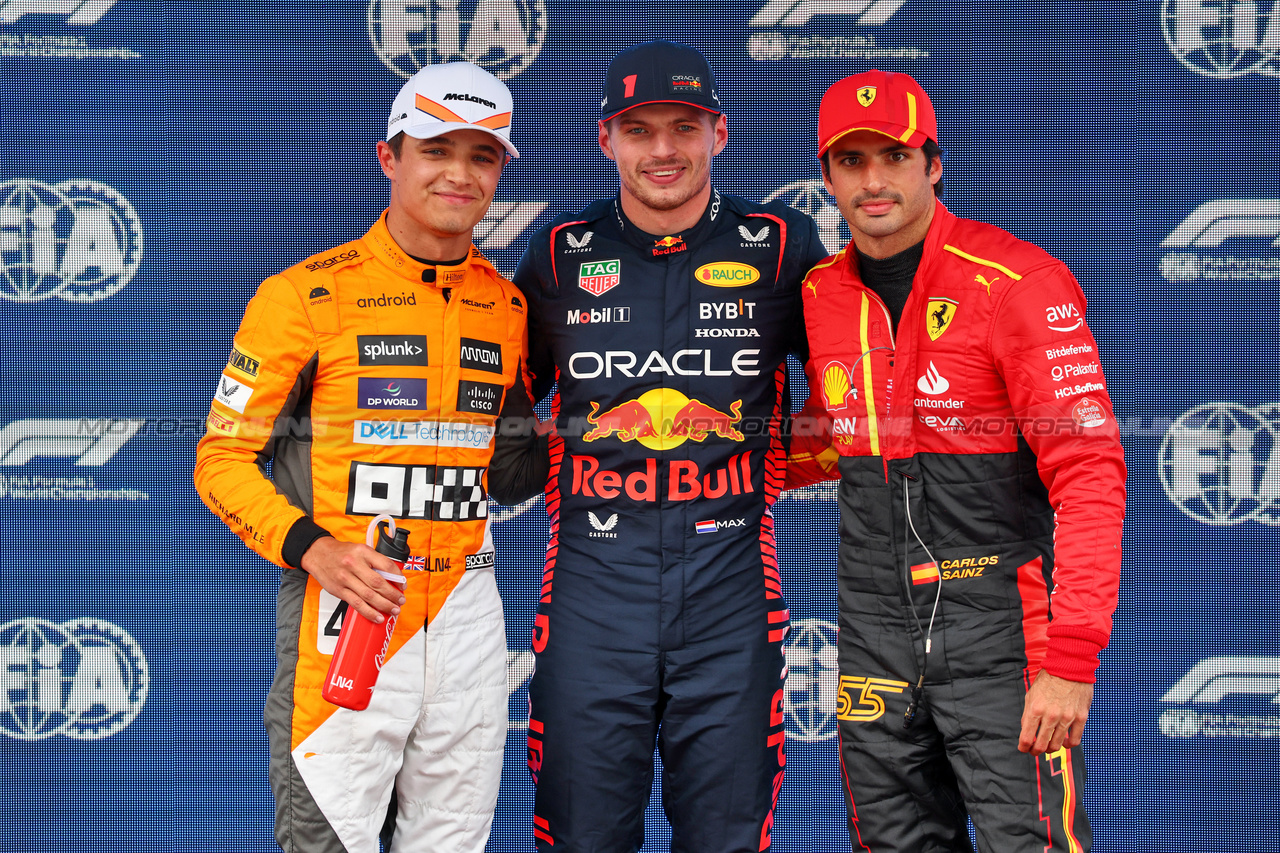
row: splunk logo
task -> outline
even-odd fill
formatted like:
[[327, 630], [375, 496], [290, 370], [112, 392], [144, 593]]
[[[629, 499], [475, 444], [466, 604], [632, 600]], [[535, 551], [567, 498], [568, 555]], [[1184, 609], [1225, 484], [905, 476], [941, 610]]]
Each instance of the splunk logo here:
[[1160, 715], [1159, 724], [1161, 732], [1169, 738], [1212, 737], [1272, 738], [1280, 735], [1280, 658], [1263, 656], [1222, 656], [1202, 660], [1165, 693], [1161, 701], [1169, 705]]
[[149, 689], [149, 668], [142, 650], [132, 637], [120, 627], [98, 619], [74, 619], [60, 624], [37, 618], [21, 618], [0, 625], [0, 734], [17, 740], [34, 741], [61, 735], [77, 740], [96, 740], [110, 737], [128, 726], [144, 707]]
[[1169, 427], [1160, 450], [1159, 471], [1161, 482], [1170, 500], [1187, 516], [1205, 524], [1224, 526], [1240, 524], [1250, 520], [1269, 525], [1280, 525], [1280, 404], [1268, 404], [1252, 408], [1232, 403], [1205, 403], [1183, 414]]

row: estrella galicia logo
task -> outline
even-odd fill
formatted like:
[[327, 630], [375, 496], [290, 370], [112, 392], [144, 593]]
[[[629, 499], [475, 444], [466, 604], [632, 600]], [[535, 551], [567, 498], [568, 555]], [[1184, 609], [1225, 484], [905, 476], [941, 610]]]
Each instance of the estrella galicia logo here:
[[363, 366], [429, 366], [426, 335], [357, 335], [357, 341], [359, 356], [359, 364]]
[[460, 366], [464, 368], [484, 371], [501, 374], [503, 370], [501, 348], [497, 344], [470, 338], [461, 338], [460, 355]]
[[427, 380], [412, 378], [370, 378], [360, 377], [358, 381], [358, 408], [368, 409], [422, 410], [426, 408]]
[[101, 619], [79, 618], [60, 623], [37, 618], [19, 618], [0, 625], [0, 683], [0, 734], [21, 741], [37, 741], [60, 735], [77, 740], [96, 740], [110, 737], [128, 726], [142, 710], [149, 692], [149, 666], [140, 645], [123, 629]]

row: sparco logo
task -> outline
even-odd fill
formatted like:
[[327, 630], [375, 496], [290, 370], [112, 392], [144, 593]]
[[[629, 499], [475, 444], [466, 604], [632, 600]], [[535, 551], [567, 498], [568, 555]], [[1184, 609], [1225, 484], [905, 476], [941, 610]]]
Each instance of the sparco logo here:
[[425, 66], [461, 60], [473, 62], [502, 79], [510, 79], [529, 67], [541, 52], [547, 33], [546, 0], [415, 0], [369, 0], [367, 11], [368, 34], [374, 51], [388, 68], [406, 78]]
[[1170, 282], [1262, 280], [1280, 280], [1280, 240], [1280, 199], [1226, 199], [1204, 203], [1195, 210], [1162, 241], [1161, 247], [1173, 250], [1160, 259], [1160, 272]]
[[1206, 77], [1223, 80], [1245, 76], [1252, 73], [1274, 77], [1280, 75], [1280, 4], [1263, 0], [1164, 0], [1161, 15], [1165, 40], [1173, 55], [1187, 68]]
[[81, 419], [25, 419], [11, 422], [0, 431], [0, 466], [23, 466], [36, 457], [74, 457], [76, 466], [102, 466], [146, 423], [144, 419]]
[[116, 0], [0, 0], [0, 24], [11, 24], [28, 14], [65, 16], [67, 25], [88, 26], [94, 24], [111, 8], [115, 5]]
[[1280, 524], [1280, 404], [1267, 404], [1253, 408], [1231, 403], [1206, 403], [1186, 412], [1170, 426], [1160, 450], [1160, 479], [1168, 497], [1184, 514], [1205, 524], [1227, 526], [1252, 520], [1268, 525]]
[[314, 271], [327, 269], [341, 262], [359, 257], [359, 253], [357, 249], [353, 249], [318, 261], [311, 262], [306, 264], [305, 269], [309, 271]]
[[443, 97], [443, 101], [458, 100], [481, 104], [495, 110], [497, 109], [496, 103], [480, 97], [468, 94], [460, 93], [448, 93]]
[[36, 741], [61, 735], [78, 740], [96, 740], [110, 737], [128, 726], [143, 709], [149, 690], [149, 668], [141, 648], [126, 631], [104, 620], [85, 618], [59, 623], [36, 618], [21, 618], [0, 625], [0, 733], [17, 740]]
[[1261, 656], [1223, 656], [1202, 660], [1165, 693], [1161, 701], [1172, 705], [1162, 712], [1158, 722], [1161, 732], [1169, 738], [1212, 737], [1268, 738], [1280, 737], [1280, 678], [1280, 658]]
[[125, 287], [138, 271], [143, 252], [143, 234], [139, 217], [129, 201], [107, 185], [87, 180], [70, 180], [52, 185], [30, 180], [13, 180], [0, 183], [0, 299], [28, 303], [56, 297], [69, 302], [89, 303], [103, 300]]

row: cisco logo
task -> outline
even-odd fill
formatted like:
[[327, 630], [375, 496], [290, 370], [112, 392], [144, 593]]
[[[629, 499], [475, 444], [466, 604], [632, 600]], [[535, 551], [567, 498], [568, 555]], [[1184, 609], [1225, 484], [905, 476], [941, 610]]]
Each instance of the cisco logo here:
[[1268, 404], [1252, 408], [1232, 403], [1208, 403], [1196, 407], [1180, 416], [1168, 429], [1160, 450], [1159, 471], [1161, 482], [1170, 500], [1186, 515], [1205, 524], [1220, 526], [1238, 525], [1251, 520], [1268, 525], [1280, 524], [1280, 404]]
[[23, 741], [35, 741], [61, 736], [77, 740], [96, 740], [110, 737], [128, 726], [143, 709], [149, 690], [149, 667], [140, 646], [124, 629], [100, 619], [82, 618], [59, 623], [37, 618], [21, 618], [0, 625], [0, 735]]

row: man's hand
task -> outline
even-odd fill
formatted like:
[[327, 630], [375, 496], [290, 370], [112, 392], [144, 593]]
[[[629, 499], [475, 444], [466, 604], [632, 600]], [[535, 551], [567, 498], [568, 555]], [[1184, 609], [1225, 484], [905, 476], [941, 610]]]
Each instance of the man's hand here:
[[1093, 694], [1093, 684], [1074, 682], [1059, 678], [1041, 670], [1026, 695], [1018, 748], [1022, 752], [1037, 755], [1056, 752], [1064, 746], [1072, 747], [1080, 745]]
[[395, 575], [401, 575], [398, 565], [388, 557], [363, 544], [340, 542], [332, 537], [322, 537], [314, 542], [302, 556], [301, 567], [317, 580], [325, 590], [347, 602], [349, 606], [374, 623], [384, 622], [383, 614], [397, 615], [406, 600], [400, 589], [377, 573], [379, 570]]

